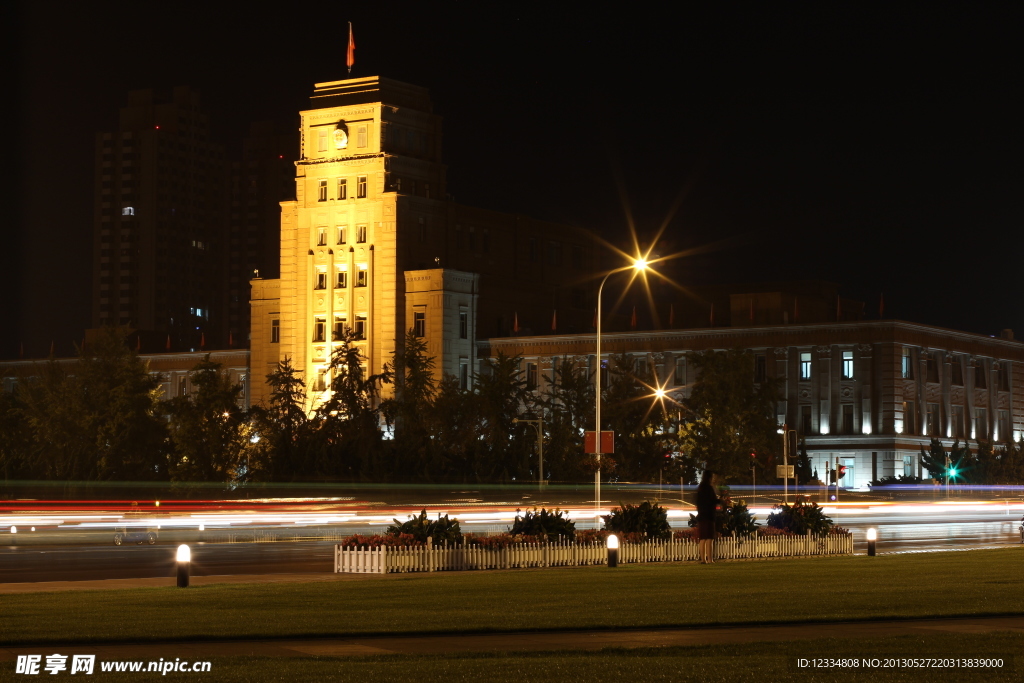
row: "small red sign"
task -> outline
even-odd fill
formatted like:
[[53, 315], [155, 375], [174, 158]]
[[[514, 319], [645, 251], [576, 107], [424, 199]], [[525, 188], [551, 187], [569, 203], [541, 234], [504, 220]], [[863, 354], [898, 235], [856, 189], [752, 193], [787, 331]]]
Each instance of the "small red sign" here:
[[[602, 430], [601, 435], [601, 454], [607, 454], [614, 453], [614, 432], [609, 430]], [[591, 454], [596, 453], [595, 431], [585, 431], [585, 452]]]

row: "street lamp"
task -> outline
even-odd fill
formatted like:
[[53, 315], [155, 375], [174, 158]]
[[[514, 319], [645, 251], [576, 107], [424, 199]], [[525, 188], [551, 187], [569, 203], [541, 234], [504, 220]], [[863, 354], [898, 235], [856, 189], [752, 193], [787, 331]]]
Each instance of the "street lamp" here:
[[601, 427], [601, 370], [602, 366], [601, 355], [602, 292], [605, 284], [610, 276], [616, 273], [632, 270], [639, 272], [646, 271], [649, 266], [645, 258], [641, 257], [634, 260], [633, 264], [609, 271], [602, 280], [598, 289], [596, 307], [596, 333], [595, 337], [596, 349], [595, 396], [595, 453], [597, 464], [597, 468], [595, 472], [595, 516], [596, 524], [600, 527], [600, 501]]

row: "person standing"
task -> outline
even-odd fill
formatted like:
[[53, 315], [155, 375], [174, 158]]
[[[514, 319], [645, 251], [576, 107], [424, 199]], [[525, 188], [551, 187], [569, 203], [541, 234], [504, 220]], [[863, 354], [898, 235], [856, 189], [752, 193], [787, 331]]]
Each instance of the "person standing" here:
[[716, 534], [715, 518], [719, 499], [715, 492], [714, 484], [715, 474], [712, 470], [705, 470], [696, 492], [697, 524], [698, 530], [700, 563], [705, 564], [712, 563], [714, 559], [714, 541]]

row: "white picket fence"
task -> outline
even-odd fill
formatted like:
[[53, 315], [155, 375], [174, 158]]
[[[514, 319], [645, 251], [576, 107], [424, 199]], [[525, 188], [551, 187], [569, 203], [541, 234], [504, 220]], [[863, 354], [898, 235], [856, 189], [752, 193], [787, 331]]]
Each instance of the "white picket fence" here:
[[[335, 573], [382, 573], [490, 569], [532, 568], [606, 564], [608, 552], [604, 543], [555, 542], [532, 544], [513, 544], [500, 550], [476, 545], [353, 548], [335, 545]], [[816, 538], [809, 534], [805, 536], [739, 537], [719, 538], [714, 545], [715, 558], [725, 560], [748, 560], [777, 557], [799, 557], [853, 554], [853, 535], [832, 535]], [[693, 540], [670, 540], [620, 544], [619, 563], [697, 561], [699, 544]]]

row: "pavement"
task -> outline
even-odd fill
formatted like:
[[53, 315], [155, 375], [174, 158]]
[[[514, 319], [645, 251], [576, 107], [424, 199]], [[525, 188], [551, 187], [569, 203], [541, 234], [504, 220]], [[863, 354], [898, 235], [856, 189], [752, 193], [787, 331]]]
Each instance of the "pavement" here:
[[[114, 590], [134, 588], [176, 587], [176, 576], [169, 577], [125, 578], [96, 580], [0, 583], [0, 594], [17, 594], [43, 592], [85, 590]], [[190, 576], [190, 585], [199, 586], [218, 584], [245, 583], [330, 582], [380, 579], [387, 575], [376, 574], [324, 573], [294, 573], [292, 574], [240, 574], [201, 576]]]

